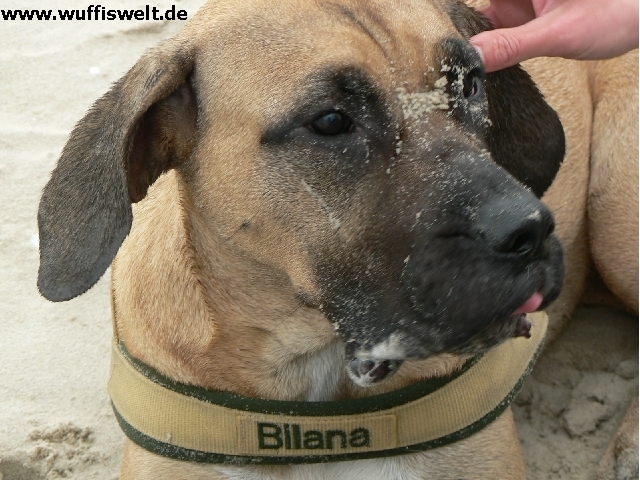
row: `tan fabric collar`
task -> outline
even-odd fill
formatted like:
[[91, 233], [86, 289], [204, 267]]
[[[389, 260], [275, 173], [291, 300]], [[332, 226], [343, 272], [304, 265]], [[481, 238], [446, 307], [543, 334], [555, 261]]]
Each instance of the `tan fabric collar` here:
[[475, 359], [450, 377], [426, 380], [394, 392], [361, 399], [330, 402], [292, 402], [254, 399], [225, 392], [216, 392], [174, 382], [128, 354], [123, 344], [113, 344], [112, 371], [108, 387], [117, 419], [129, 438], [150, 451], [175, 459], [214, 463], [253, 464], [291, 464], [336, 461], [388, 456], [435, 448], [466, 438], [490, 423], [506, 409], [520, 389], [541, 349], [548, 321], [545, 313], [529, 314], [533, 326], [530, 339], [514, 338]]

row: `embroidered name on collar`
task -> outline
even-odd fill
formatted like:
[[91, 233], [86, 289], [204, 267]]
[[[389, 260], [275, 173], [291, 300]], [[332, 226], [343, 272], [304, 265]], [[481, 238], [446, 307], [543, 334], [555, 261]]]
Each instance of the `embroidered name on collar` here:
[[263, 400], [176, 383], [130, 355], [123, 343], [114, 343], [111, 375], [108, 387], [117, 420], [127, 436], [137, 444], [155, 453], [174, 459], [212, 463], [255, 464], [292, 464], [330, 462], [397, 455], [440, 447], [469, 437], [495, 420], [512, 402], [532, 368], [541, 349], [548, 321], [545, 313], [539, 312], [528, 316], [533, 325], [531, 339], [515, 338], [466, 363], [462, 369], [447, 377], [425, 380], [396, 391], [359, 399], [325, 402], [306, 402]]

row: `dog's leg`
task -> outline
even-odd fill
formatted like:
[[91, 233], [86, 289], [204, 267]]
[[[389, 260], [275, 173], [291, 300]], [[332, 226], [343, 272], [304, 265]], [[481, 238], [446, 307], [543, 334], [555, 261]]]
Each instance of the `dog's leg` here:
[[[634, 51], [622, 57], [594, 64], [592, 86], [595, 104], [588, 211], [591, 248], [594, 263], [608, 288], [628, 307], [638, 313], [638, 75], [638, 54]], [[599, 480], [622, 480], [638, 478], [638, 400], [636, 397], [601, 462], [595, 478]]]
[[639, 474], [638, 461], [638, 455], [639, 451], [638, 444], [638, 399], [636, 397], [624, 418], [620, 429], [612, 440], [605, 454], [600, 463], [597, 471], [593, 480], [628, 480], [637, 479]]
[[594, 263], [608, 288], [630, 308], [638, 313], [638, 89], [638, 57], [636, 51], [610, 61], [597, 62], [593, 68], [592, 90], [595, 102], [588, 212], [591, 248]]
[[123, 463], [122, 467], [120, 480], [156, 480], [166, 478], [185, 480], [224, 480], [225, 477], [218, 476], [213, 468], [208, 468], [202, 464], [172, 460], [150, 452], [128, 439], [125, 442]]
[[586, 211], [589, 171], [589, 144], [592, 110], [592, 104], [588, 94], [589, 88], [586, 63], [555, 58], [541, 58], [525, 62], [523, 66], [532, 75], [548, 102], [559, 114], [564, 127], [567, 147], [564, 161], [553, 183], [542, 199], [553, 211], [556, 221], [556, 233], [561, 240], [565, 251], [566, 275], [561, 296], [546, 309], [549, 316], [549, 329], [547, 333], [547, 342], [551, 342], [566, 326], [581, 298], [590, 266]]
[[[522, 480], [526, 480], [525, 467], [520, 444], [511, 408], [508, 408], [496, 421], [480, 432], [458, 443], [423, 452], [410, 461], [416, 471], [426, 472], [423, 478], [427, 480], [456, 480], [460, 479], [471, 480]], [[487, 452], [481, 457], [476, 454], [480, 451]], [[489, 449], [483, 445], [492, 445]]]

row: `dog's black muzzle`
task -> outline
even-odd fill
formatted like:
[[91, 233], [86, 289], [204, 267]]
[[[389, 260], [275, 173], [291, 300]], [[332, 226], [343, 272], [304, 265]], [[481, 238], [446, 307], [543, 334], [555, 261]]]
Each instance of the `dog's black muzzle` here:
[[[416, 226], [416, 243], [413, 247], [402, 276], [402, 281], [408, 293], [411, 310], [419, 317], [425, 320], [430, 319], [420, 346], [415, 347], [420, 356], [434, 352], [471, 353], [491, 347], [514, 335], [517, 328], [517, 319], [513, 314], [534, 295], [542, 295], [543, 303], [535, 309], [543, 308], [559, 295], [564, 273], [561, 245], [553, 233], [555, 225], [552, 213], [541, 201], [510, 178], [502, 176], [500, 189], [487, 178], [470, 192], [450, 192], [444, 208], [428, 206], [422, 216], [426, 218]], [[431, 343], [426, 337], [435, 339]]]
[[[396, 231], [388, 231], [384, 257], [394, 263], [384, 274], [332, 282], [336, 289], [325, 307], [325, 311], [336, 325], [346, 342], [346, 351], [353, 377], [373, 371], [372, 383], [381, 379], [378, 364], [391, 371], [398, 367], [397, 362], [411, 358], [424, 358], [441, 353], [478, 353], [494, 346], [511, 337], [521, 335], [523, 316], [515, 313], [532, 298], [544, 299], [535, 309], [543, 308], [559, 296], [564, 274], [562, 247], [554, 234], [554, 221], [551, 210], [481, 150], [466, 148], [450, 155], [444, 160], [426, 162], [423, 172], [405, 171], [405, 180], [418, 175], [424, 182], [411, 188], [422, 188], [419, 200], [403, 208], [410, 211], [397, 214]], [[383, 363], [388, 360], [397, 361], [389, 365]]]

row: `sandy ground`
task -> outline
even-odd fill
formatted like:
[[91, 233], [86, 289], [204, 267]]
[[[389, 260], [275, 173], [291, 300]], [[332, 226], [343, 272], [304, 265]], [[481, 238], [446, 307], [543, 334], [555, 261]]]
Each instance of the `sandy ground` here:
[[[107, 274], [87, 295], [62, 304], [51, 304], [40, 297], [35, 286], [38, 261], [36, 213], [40, 193], [72, 127], [94, 100], [133, 64], [144, 49], [179, 31], [183, 22], [95, 21], [0, 21], [0, 110], [0, 318], [0, 480], [77, 479], [117, 479], [123, 438], [113, 417], [106, 391], [111, 331]], [[601, 308], [582, 309], [562, 337], [546, 351], [516, 403], [515, 412], [531, 479], [588, 479], [638, 387], [638, 319]], [[72, 0], [52, 3], [15, 0], [5, 3], [4, 8], [86, 8], [89, 3]], [[203, 0], [175, 0], [175, 5], [193, 15]], [[110, 0], [108, 8], [135, 8], [145, 5], [137, 0]], [[169, 8], [171, 3], [160, 3], [158, 8]]]

